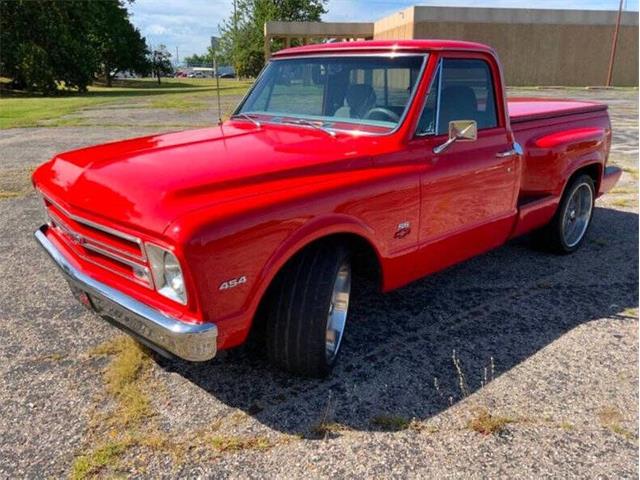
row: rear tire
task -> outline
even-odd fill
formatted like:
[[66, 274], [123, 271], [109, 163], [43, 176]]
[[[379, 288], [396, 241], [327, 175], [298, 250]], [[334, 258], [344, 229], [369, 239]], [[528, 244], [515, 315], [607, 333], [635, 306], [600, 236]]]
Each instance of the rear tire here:
[[268, 357], [274, 365], [292, 373], [305, 376], [320, 377], [326, 376], [331, 370], [339, 354], [348, 312], [351, 282], [351, 264], [349, 252], [344, 246], [329, 243], [312, 246], [304, 250], [285, 266], [279, 275], [270, 293], [266, 311], [266, 340]]
[[561, 254], [573, 253], [582, 245], [591, 222], [595, 198], [595, 189], [593, 179], [588, 174], [580, 174], [569, 184], [564, 193], [557, 211], [551, 221], [544, 227], [534, 233], [533, 238], [536, 245], [550, 251]]

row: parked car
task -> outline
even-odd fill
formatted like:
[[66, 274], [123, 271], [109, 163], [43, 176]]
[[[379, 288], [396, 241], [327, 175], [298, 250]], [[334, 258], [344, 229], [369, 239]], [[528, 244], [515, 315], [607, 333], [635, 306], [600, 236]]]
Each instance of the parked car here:
[[493, 48], [475, 43], [436, 40], [332, 43], [282, 50], [275, 55], [230, 119], [220, 126], [120, 141], [59, 154], [36, 170], [32, 181], [44, 200], [48, 221], [34, 234], [69, 283], [76, 297], [89, 308], [158, 352], [192, 361], [210, 360], [219, 351], [241, 345], [259, 327], [270, 361], [295, 374], [326, 376], [337, 360], [348, 319], [353, 283], [370, 279], [386, 292], [501, 245], [510, 239], [532, 231], [536, 242], [557, 253], [568, 254], [581, 247], [591, 222], [595, 199], [613, 188], [622, 171], [606, 163], [612, 136], [606, 105], [585, 101], [506, 98], [501, 65]]

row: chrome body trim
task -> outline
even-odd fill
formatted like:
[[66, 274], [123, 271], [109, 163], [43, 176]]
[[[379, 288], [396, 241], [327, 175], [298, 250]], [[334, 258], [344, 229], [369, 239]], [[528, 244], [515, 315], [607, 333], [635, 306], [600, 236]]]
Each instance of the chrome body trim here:
[[438, 81], [438, 89], [436, 105], [436, 112], [435, 114], [436, 118], [435, 135], [439, 135], [438, 134], [440, 126], [440, 120], [439, 118], [441, 102], [442, 85], [443, 77], [443, 60], [441, 59], [438, 66], [438, 74], [439, 72]]
[[524, 151], [522, 147], [519, 143], [515, 142], [514, 142], [511, 149], [507, 151], [503, 152], [496, 153], [496, 157], [501, 158], [505, 158], [513, 156], [519, 156], [523, 155]]
[[102, 254], [108, 257], [132, 267], [136, 267], [147, 268], [144, 264], [134, 261], [135, 260], [141, 260], [141, 258], [120, 250], [116, 250], [112, 247], [104, 243], [76, 232], [56, 214], [52, 212], [47, 212], [52, 219], [54, 224], [68, 235], [78, 241], [79, 244], [86, 248]]
[[[109, 271], [129, 280], [131, 280], [149, 289], [153, 289], [154, 285], [151, 282], [150, 271], [147, 266], [132, 260], [140, 258], [128, 254], [123, 251], [114, 251], [112, 247], [96, 240], [85, 236], [76, 232], [56, 214], [48, 210], [46, 212], [52, 222], [47, 223], [51, 228], [57, 228], [79, 245], [84, 248], [100, 254], [129, 267], [142, 269], [148, 274], [150, 281], [148, 282], [143, 281], [134, 275], [130, 276], [124, 274], [116, 270]], [[75, 253], [80, 256], [83, 260], [104, 269], [108, 267], [99, 263], [77, 251]]]
[[107, 285], [92, 278], [73, 266], [59, 249], [47, 238], [46, 233], [49, 227], [44, 225], [34, 233], [38, 242], [61, 271], [71, 288], [88, 294], [96, 313], [138, 339], [163, 355], [171, 354], [189, 361], [206, 361], [216, 356], [218, 329], [214, 323], [191, 324], [183, 322], [145, 304]]
[[55, 201], [40, 191], [42, 196], [45, 200], [53, 205], [66, 216], [77, 222], [109, 234], [137, 244], [140, 248], [141, 256], [136, 256], [135, 258], [146, 262], [146, 253], [141, 239], [137, 237], [102, 225], [71, 213], [62, 207]]
[[[423, 104], [420, 112], [414, 133], [414, 137], [436, 136], [439, 126], [439, 110], [441, 86], [441, 76], [440, 76], [442, 65], [442, 59], [440, 59], [436, 67], [427, 92], [426, 93], [423, 100]], [[436, 106], [434, 114], [435, 118], [434, 132], [419, 132], [420, 124], [420, 120], [426, 108], [429, 97], [433, 91], [436, 76], [438, 80], [437, 91]]]

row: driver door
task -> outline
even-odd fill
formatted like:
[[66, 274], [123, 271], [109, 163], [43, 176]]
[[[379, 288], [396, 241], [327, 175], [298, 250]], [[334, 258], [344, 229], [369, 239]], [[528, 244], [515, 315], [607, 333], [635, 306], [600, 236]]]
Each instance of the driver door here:
[[[504, 243], [509, 236], [516, 213], [516, 200], [519, 174], [516, 156], [506, 154], [513, 149], [503, 116], [497, 107], [494, 75], [498, 75], [497, 67], [481, 57], [443, 57], [440, 62], [425, 105], [412, 146], [423, 151], [426, 165], [420, 181], [422, 203], [421, 207], [418, 258], [422, 275], [441, 269]], [[478, 131], [477, 140], [470, 142], [455, 142], [437, 155], [433, 149], [447, 141], [449, 122], [456, 120], [476, 120]]]

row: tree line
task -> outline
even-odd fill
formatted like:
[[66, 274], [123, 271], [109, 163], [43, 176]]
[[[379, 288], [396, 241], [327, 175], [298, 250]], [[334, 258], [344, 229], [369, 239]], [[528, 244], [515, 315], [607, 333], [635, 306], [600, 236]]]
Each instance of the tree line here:
[[170, 56], [165, 47], [150, 51], [143, 36], [132, 24], [126, 6], [134, 0], [103, 0], [97, 1], [75, 0], [0, 0], [0, 74], [11, 79], [12, 88], [51, 94], [61, 86], [86, 91], [88, 85], [96, 78], [101, 77], [109, 86], [117, 72], [128, 71], [144, 75], [154, 71], [159, 77], [171, 69]]
[[[82, 91], [97, 78], [102, 78], [109, 87], [118, 72], [128, 71], [143, 75], [152, 73], [158, 78], [171, 72], [171, 55], [163, 45], [151, 50], [138, 29], [131, 23], [127, 6], [135, 0], [0, 0], [0, 75], [11, 79], [11, 88], [41, 92], [47, 94], [55, 93], [60, 87]], [[234, 0], [234, 7], [228, 18], [219, 26], [220, 38], [217, 54], [219, 64], [232, 65], [239, 77], [255, 77], [264, 66], [264, 24], [268, 21], [320, 21], [327, 0]], [[211, 65], [214, 54], [208, 46], [207, 54], [184, 58], [187, 65]], [[283, 42], [273, 41], [271, 47], [274, 51], [284, 47]]]
[[[325, 5], [327, 0], [235, 0], [233, 10], [227, 19], [219, 26], [220, 36], [220, 42], [216, 53], [219, 64], [233, 65], [237, 76], [244, 77], [256, 77], [264, 65], [264, 24], [268, 21], [320, 21], [322, 14], [326, 13]], [[185, 62], [188, 66], [211, 65], [213, 58], [213, 50], [209, 46], [206, 54], [193, 56], [185, 58]], [[284, 42], [276, 40], [272, 42], [271, 48], [274, 52], [284, 47]], [[297, 46], [295, 40], [291, 46]]]

